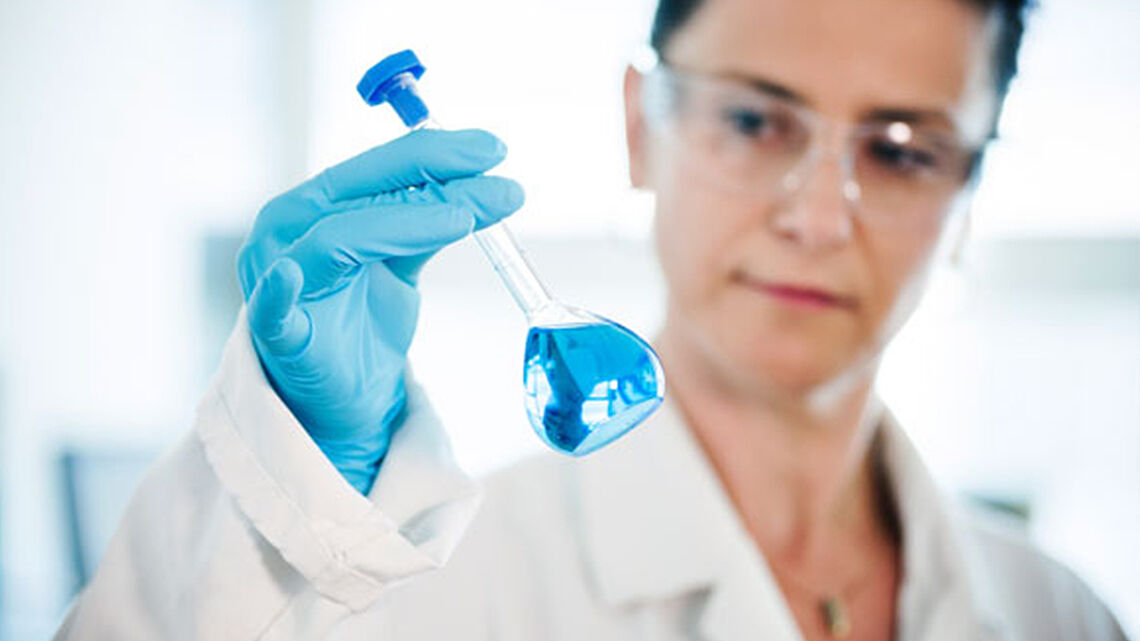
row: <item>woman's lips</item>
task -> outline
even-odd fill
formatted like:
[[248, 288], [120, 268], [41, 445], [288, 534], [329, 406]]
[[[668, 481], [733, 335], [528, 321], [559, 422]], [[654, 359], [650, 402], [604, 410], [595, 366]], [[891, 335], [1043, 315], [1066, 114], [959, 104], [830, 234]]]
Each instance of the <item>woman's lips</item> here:
[[740, 282], [749, 288], [767, 295], [781, 302], [794, 306], [818, 309], [849, 309], [855, 306], [854, 299], [825, 290], [805, 285], [764, 281], [746, 276], [740, 276]]

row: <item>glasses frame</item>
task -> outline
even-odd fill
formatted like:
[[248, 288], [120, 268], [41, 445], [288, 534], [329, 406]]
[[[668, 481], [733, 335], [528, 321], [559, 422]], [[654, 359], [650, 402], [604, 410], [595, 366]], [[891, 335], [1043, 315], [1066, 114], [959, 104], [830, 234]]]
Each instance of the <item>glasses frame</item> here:
[[[776, 197], [792, 196], [803, 186], [825, 158], [835, 156], [842, 173], [840, 191], [850, 210], [866, 219], [888, 218], [897, 223], [898, 215], [894, 213], [864, 211], [862, 206], [864, 188], [860, 183], [856, 166], [856, 156], [862, 141], [879, 136], [901, 143], [908, 142], [918, 135], [931, 136], [903, 120], [880, 120], [852, 123], [831, 118], [805, 105], [768, 94], [733, 76], [696, 70], [657, 59], [653, 64], [640, 72], [643, 78], [642, 107], [652, 127], [658, 128], [677, 116], [679, 97], [677, 93], [686, 84], [700, 84], [725, 87], [753, 93], [780, 106], [804, 125], [809, 139], [802, 154], [777, 182], [781, 192]], [[961, 163], [960, 176], [946, 186], [951, 187], [942, 198], [933, 199], [941, 210], [953, 207], [953, 202], [972, 191], [976, 185], [978, 169], [987, 144], [992, 138], [979, 144], [970, 144], [955, 130], [940, 133], [932, 143], [941, 147], [949, 158]], [[754, 188], [741, 186], [720, 176], [713, 176], [724, 185], [750, 195]], [[834, 149], [836, 141], [842, 141], [841, 149]], [[769, 188], [763, 197], [773, 197]]]

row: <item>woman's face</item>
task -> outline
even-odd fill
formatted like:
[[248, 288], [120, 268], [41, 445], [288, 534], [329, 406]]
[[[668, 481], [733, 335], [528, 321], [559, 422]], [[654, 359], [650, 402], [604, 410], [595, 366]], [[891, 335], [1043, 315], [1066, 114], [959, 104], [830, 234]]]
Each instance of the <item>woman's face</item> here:
[[[950, 214], [967, 190], [966, 182], [935, 212], [879, 211], [874, 226], [860, 213], [861, 202], [845, 195], [839, 151], [845, 138], [829, 134], [823, 142], [828, 151], [794, 190], [743, 193], [701, 166], [701, 154], [675, 142], [680, 138], [649, 124], [638, 102], [644, 79], [633, 72], [626, 79], [632, 179], [657, 193], [655, 241], [669, 292], [664, 343], [696, 357], [707, 372], [743, 392], [774, 388], [805, 393], [866, 370], [916, 305], [930, 266], [958, 217]], [[991, 125], [996, 102], [990, 73], [994, 20], [964, 0], [707, 0], [674, 35], [664, 56], [672, 66], [763, 81], [833, 122], [852, 125], [895, 112], [954, 128], [965, 139], [981, 145]], [[828, 293], [830, 299], [802, 295], [804, 288]]]

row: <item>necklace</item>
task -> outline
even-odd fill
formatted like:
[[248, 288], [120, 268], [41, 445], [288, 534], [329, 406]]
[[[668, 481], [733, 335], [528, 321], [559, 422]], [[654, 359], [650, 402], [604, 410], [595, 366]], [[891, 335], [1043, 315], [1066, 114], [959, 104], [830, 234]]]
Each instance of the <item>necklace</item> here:
[[862, 585], [871, 572], [869, 567], [855, 579], [851, 581], [842, 589], [825, 592], [821, 596], [818, 590], [810, 588], [789, 575], [785, 573], [782, 578], [786, 583], [816, 600], [818, 609], [830, 636], [834, 639], [846, 639], [851, 633], [851, 621], [847, 601], [853, 589]]
[[850, 634], [851, 628], [850, 621], [847, 614], [846, 606], [838, 595], [822, 597], [820, 605], [828, 630], [832, 637], [838, 639], [844, 639]]

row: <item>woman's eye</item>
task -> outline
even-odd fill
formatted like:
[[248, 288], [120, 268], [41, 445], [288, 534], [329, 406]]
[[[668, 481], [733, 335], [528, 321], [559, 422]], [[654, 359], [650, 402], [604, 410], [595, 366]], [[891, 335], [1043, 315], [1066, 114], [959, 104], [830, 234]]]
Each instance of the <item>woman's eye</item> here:
[[768, 115], [758, 111], [749, 109], [731, 109], [724, 112], [724, 118], [734, 133], [751, 138], [761, 138], [769, 133], [773, 125], [772, 120]]
[[936, 154], [922, 148], [905, 146], [883, 141], [872, 141], [869, 145], [869, 151], [873, 160], [889, 170], [903, 174], [910, 174], [937, 169], [938, 164]]

